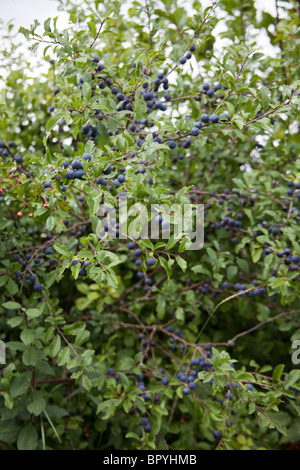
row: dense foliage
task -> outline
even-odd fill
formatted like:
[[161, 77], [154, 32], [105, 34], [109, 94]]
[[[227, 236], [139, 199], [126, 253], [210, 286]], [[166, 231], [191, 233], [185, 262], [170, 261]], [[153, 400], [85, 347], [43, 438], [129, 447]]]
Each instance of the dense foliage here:
[[[0, 332], [6, 347], [6, 364], [0, 365], [0, 440], [2, 449], [282, 449], [300, 442], [299, 406], [300, 368], [292, 362], [292, 343], [299, 338], [300, 184], [298, 118], [299, 58], [299, 1], [276, 2], [276, 16], [255, 11], [254, 1], [223, 0], [203, 10], [199, 1], [143, 0], [122, 3], [118, 0], [59, 0], [61, 10], [69, 12], [69, 28], [59, 31], [56, 19], [21, 30], [32, 52], [44, 50], [44, 60], [33, 59], [18, 46], [11, 26], [1, 51], [1, 74], [0, 169], [1, 291]], [[99, 232], [98, 208], [101, 203], [118, 207], [119, 195], [129, 203], [164, 204], [172, 208], [169, 216], [156, 213], [156, 223], [164, 228], [172, 227], [169, 239], [117, 238], [122, 228], [114, 218]], [[172, 232], [174, 223], [173, 204], [204, 204], [205, 233], [203, 249], [190, 251], [188, 236], [177, 241]], [[257, 35], [270, 41], [270, 57], [261, 53], [256, 43]]]

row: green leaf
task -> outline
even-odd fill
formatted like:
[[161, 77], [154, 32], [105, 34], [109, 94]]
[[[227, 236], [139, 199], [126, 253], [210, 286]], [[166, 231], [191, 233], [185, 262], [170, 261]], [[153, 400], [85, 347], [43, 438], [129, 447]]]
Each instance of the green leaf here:
[[38, 356], [37, 351], [34, 347], [28, 345], [24, 352], [22, 358], [23, 364], [25, 364], [27, 366], [34, 366], [36, 365]]
[[239, 130], [243, 129], [245, 122], [243, 118], [241, 116], [235, 115], [232, 119], [231, 121], [236, 125]]
[[253, 263], [257, 263], [260, 259], [263, 251], [262, 248], [257, 248], [259, 249], [255, 249], [251, 250], [252, 259]]
[[92, 91], [91, 86], [88, 82], [84, 82], [82, 85], [83, 98], [85, 102], [89, 103], [89, 102], [91, 98]]
[[26, 314], [28, 317], [29, 318], [36, 318], [43, 314], [42, 313], [39, 309], [35, 308], [29, 308], [31, 309], [26, 309]]
[[117, 118], [115, 116], [111, 116], [107, 121], [107, 125], [110, 131], [111, 131], [114, 135], [117, 130], [118, 122], [119, 122]]
[[77, 279], [79, 275], [79, 273], [81, 269], [81, 264], [79, 263], [73, 266], [71, 266], [71, 271], [74, 278]]
[[111, 270], [108, 272], [106, 272], [106, 278], [109, 285], [116, 289], [118, 289], [119, 285], [117, 277], [113, 271]]
[[40, 392], [35, 391], [30, 394], [30, 398], [31, 402], [27, 405], [27, 409], [28, 411], [36, 416], [38, 416], [45, 410], [46, 406], [46, 402]]
[[58, 113], [50, 117], [46, 124], [46, 131], [49, 132], [63, 119], [63, 114], [62, 112], [58, 112]]
[[9, 279], [6, 285], [6, 289], [9, 294], [11, 295], [15, 295], [18, 291], [19, 289], [17, 284], [11, 279]]
[[294, 369], [288, 374], [284, 382], [284, 385], [286, 389], [287, 389], [292, 386], [300, 380], [300, 369]]
[[55, 250], [59, 253], [68, 257], [72, 256], [73, 258], [73, 254], [67, 250], [64, 246], [59, 244], [55, 244], [54, 247]]
[[238, 270], [236, 266], [229, 266], [227, 269], [227, 276], [230, 282], [231, 281], [235, 278], [235, 277], [237, 274]]
[[154, 249], [153, 245], [151, 241], [147, 239], [141, 239], [140, 241], [139, 239], [139, 244], [146, 248], [150, 249], [152, 251]]
[[93, 266], [93, 267], [90, 268], [89, 273], [89, 277], [95, 281], [100, 288], [102, 285], [103, 280], [104, 276], [104, 272], [102, 268]]
[[[280, 433], [286, 436], [287, 436], [287, 429], [285, 425], [286, 424], [285, 413], [271, 412], [267, 413], [270, 420], [270, 425], [268, 426], [272, 429], [273, 428], [277, 429]], [[289, 422], [289, 417], [288, 420]]]
[[119, 149], [123, 151], [124, 150], [128, 147], [128, 143], [126, 139], [120, 135], [118, 135], [116, 139], [116, 144], [118, 148]]
[[184, 311], [182, 307], [177, 307], [176, 311], [175, 312], [175, 316], [178, 321], [183, 322], [185, 318]]
[[85, 145], [85, 152], [88, 153], [93, 154], [94, 149], [95, 147], [95, 143], [91, 140], [89, 140]]
[[11, 318], [7, 322], [7, 324], [13, 328], [14, 328], [20, 325], [24, 320], [24, 318], [19, 316]]
[[128, 414], [130, 410], [132, 407], [132, 401], [129, 399], [125, 399], [124, 403], [123, 404], [124, 411]]
[[17, 302], [9, 301], [2, 304], [2, 305], [4, 308], [12, 310], [21, 308], [22, 306]]
[[46, 221], [46, 228], [48, 231], [52, 231], [54, 229], [55, 225], [55, 218], [53, 216], [49, 216]]
[[259, 94], [259, 101], [261, 105], [265, 112], [266, 111], [269, 109], [269, 103], [270, 105], [269, 98], [269, 91], [267, 87], [263, 86], [260, 91]]
[[127, 433], [125, 437], [127, 439], [131, 439], [129, 438], [136, 439], [139, 443], [141, 440], [141, 439], [137, 434], [133, 432], [128, 432], [130, 433]]
[[135, 116], [137, 120], [138, 121], [139, 121], [145, 117], [147, 112], [147, 107], [145, 102], [140, 92], [136, 92], [135, 94], [134, 109]]
[[217, 261], [217, 255], [216, 253], [212, 248], [208, 247], [207, 249], [207, 253], [209, 257], [212, 264], [215, 264]]
[[21, 333], [20, 338], [25, 345], [27, 345], [31, 344], [34, 340], [35, 336], [34, 337], [34, 333], [32, 330], [25, 328]]
[[116, 203], [116, 198], [108, 192], [106, 190], [104, 193], [104, 203], [107, 205], [116, 206], [117, 202]]
[[197, 273], [201, 273], [207, 275], [207, 276], [211, 276], [210, 272], [201, 265], [196, 265], [191, 268], [193, 272]]
[[[46, 409], [43, 412], [46, 417], [58, 441], [61, 443], [61, 440], [55, 427]], [[55, 405], [54, 404], [51, 408], [53, 411], [53, 407], [55, 407]], [[50, 406], [46, 407], [49, 409], [50, 409]], [[57, 408], [59, 409], [58, 406]], [[64, 411], [63, 409], [62, 411]]]
[[268, 417], [266, 417], [263, 413], [259, 412], [257, 414], [258, 422], [260, 429], [264, 432], [265, 432], [269, 425], [269, 421]]
[[159, 319], [160, 320], [162, 320], [164, 318], [166, 311], [166, 301], [164, 297], [162, 296], [158, 296], [157, 299], [157, 305], [156, 309], [157, 315]]
[[179, 241], [174, 237], [176, 236], [172, 235], [171, 236], [168, 242], [167, 241], [166, 250], [168, 251], [172, 249], [176, 244]]
[[142, 199], [148, 195], [147, 191], [143, 183], [139, 183], [141, 184], [138, 184], [136, 192], [138, 199]]
[[177, 256], [176, 259], [177, 264], [179, 265], [181, 269], [185, 272], [187, 268], [187, 263], [184, 259], [179, 256]]
[[[0, 396], [2, 395], [4, 398], [4, 403], [6, 408], [11, 409], [13, 408], [14, 404], [14, 402], [12, 398], [8, 393], [4, 392], [0, 392]], [[0, 440], [1, 440], [5, 441], [1, 438], [1, 429], [0, 431]]]
[[61, 346], [61, 340], [59, 335], [57, 335], [53, 340], [51, 344], [50, 343], [49, 352], [49, 356], [52, 358], [56, 356], [60, 350]]
[[159, 257], [159, 261], [161, 265], [165, 270], [167, 274], [169, 280], [172, 275], [172, 271], [171, 267], [166, 259], [160, 256]]
[[243, 271], [247, 274], [249, 273], [249, 265], [246, 260], [242, 259], [237, 259], [237, 263], [240, 269]]
[[99, 208], [100, 201], [102, 197], [101, 193], [97, 193], [99, 194], [94, 194], [90, 196], [89, 197], [87, 201], [91, 215], [95, 215]]
[[22, 430], [18, 437], [17, 444], [18, 451], [19, 450], [34, 450], [37, 448], [38, 442], [38, 434], [35, 428], [32, 424], [27, 424]]
[[25, 394], [28, 390], [30, 386], [31, 380], [31, 372], [24, 372], [19, 376], [13, 379], [11, 383], [10, 391], [12, 398], [16, 398], [17, 397]]
[[51, 32], [51, 28], [50, 24], [51, 22], [51, 18], [48, 18], [48, 19], [44, 21], [44, 31], [47, 32]]
[[59, 351], [57, 358], [57, 363], [60, 367], [68, 364], [70, 360], [71, 352], [70, 348], [67, 346], [66, 346]]
[[117, 363], [117, 369], [120, 370], [124, 371], [128, 371], [132, 370], [133, 366], [133, 362], [132, 358], [128, 357], [125, 357]]
[[280, 380], [285, 366], [283, 365], [285, 364], [280, 364], [276, 366], [273, 372], [272, 378], [274, 383], [278, 383]]
[[59, 41], [68, 55], [72, 55], [73, 52], [68, 42], [64, 37], [60, 35], [58, 39], [59, 39]]

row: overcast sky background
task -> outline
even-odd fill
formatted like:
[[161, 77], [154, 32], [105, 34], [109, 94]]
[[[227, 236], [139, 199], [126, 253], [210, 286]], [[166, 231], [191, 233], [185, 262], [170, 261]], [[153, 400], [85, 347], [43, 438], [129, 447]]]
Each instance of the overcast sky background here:
[[[0, 6], [2, 6], [0, 13], [0, 17], [5, 20], [14, 19], [16, 26], [23, 26], [27, 27], [31, 24], [33, 19], [36, 18], [41, 22], [49, 17], [53, 17], [58, 14], [57, 7], [57, 0], [0, 0]], [[255, 2], [257, 8], [274, 14], [275, 10], [275, 0], [258, 0]], [[59, 15], [61, 21], [67, 22], [67, 16], [60, 12]], [[204, 7], [211, 5], [211, 0], [202, 0]]]
[[32, 24], [34, 19], [38, 19], [41, 23], [49, 17], [56, 17], [59, 13], [60, 21], [64, 27], [67, 25], [67, 21], [68, 15], [61, 12], [58, 12], [56, 0], [0, 0], [0, 7], [1, 5], [0, 16], [5, 21], [13, 19], [13, 23], [19, 28], [21, 26], [28, 27]]
[[[54, 17], [59, 14], [60, 21], [63, 26], [67, 26], [67, 21], [68, 15], [62, 12], [58, 12], [57, 7], [57, 0], [0, 0], [0, 4], [1, 8], [0, 13], [0, 18], [6, 21], [14, 19], [14, 23], [17, 27], [21, 26], [28, 27], [32, 23], [35, 18], [42, 22], [49, 17]], [[275, 0], [256, 0], [256, 6], [258, 10], [263, 10], [275, 14]], [[203, 7], [211, 6], [211, 0], [202, 0]], [[126, 0], [124, 0], [125, 4]]]
[[[0, 0], [0, 18], [5, 22], [12, 20], [17, 30], [21, 26], [28, 27], [32, 24], [34, 19], [36, 19], [42, 24], [49, 17], [60, 16], [57, 24], [58, 28], [66, 28], [68, 25], [68, 15], [63, 12], [59, 12], [57, 8], [58, 5], [57, 0]], [[268, 55], [275, 56], [274, 48], [270, 44], [269, 39], [266, 33], [260, 32], [257, 38], [258, 47], [260, 50]], [[258, 15], [263, 10], [275, 15], [275, 0], [256, 0], [256, 6], [258, 10]], [[203, 7], [211, 6], [211, 0], [202, 0]], [[225, 45], [224, 41], [218, 40], [215, 46], [215, 50], [218, 50], [218, 46]], [[222, 25], [220, 22], [216, 29], [215, 34], [219, 33], [222, 29]], [[42, 48], [38, 48], [38, 55], [42, 55]], [[24, 41], [23, 36], [19, 35], [18, 37], [20, 41]], [[126, 5], [126, 0], [124, 0], [124, 5]]]

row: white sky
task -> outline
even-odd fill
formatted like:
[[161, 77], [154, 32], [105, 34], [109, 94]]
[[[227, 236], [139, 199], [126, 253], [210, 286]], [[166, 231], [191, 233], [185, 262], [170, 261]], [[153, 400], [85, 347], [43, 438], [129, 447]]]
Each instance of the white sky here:
[[[57, 0], [0, 0], [0, 18], [5, 21], [13, 20], [13, 23], [17, 30], [20, 26], [29, 27], [35, 18], [42, 24], [49, 17], [59, 16], [58, 24], [58, 28], [66, 28], [68, 24], [68, 15], [63, 12], [58, 12], [57, 7]], [[260, 32], [259, 37], [257, 38], [259, 49], [269, 55], [274, 55], [274, 50], [270, 45], [270, 43], [266, 33]], [[256, 6], [259, 12], [263, 10], [275, 14], [275, 0], [256, 0]], [[211, 6], [211, 0], [202, 0], [203, 7]], [[226, 42], [218, 40], [216, 46], [217, 51], [222, 45], [226, 44]], [[220, 22], [216, 29], [215, 33], [222, 31], [222, 25]], [[23, 37], [19, 36], [19, 40], [24, 41]], [[38, 51], [42, 51], [41, 47]]]
[[[57, 0], [0, 0], [0, 17], [4, 20], [14, 19], [15, 26], [21, 26], [28, 27], [36, 17], [41, 22], [49, 17], [53, 17], [58, 14], [57, 7]], [[259, 10], [263, 10], [274, 14], [275, 10], [275, 0], [256, 0], [256, 6]], [[211, 6], [211, 0], [202, 0], [203, 7]], [[60, 12], [59, 15], [66, 22], [67, 16]]]
[[[57, 0], [0, 0], [0, 7], [2, 3], [2, 7], [0, 10], [0, 16], [3, 20], [7, 21], [13, 19], [13, 22], [18, 29], [21, 26], [28, 27], [32, 24], [34, 19], [38, 19], [41, 23], [49, 17], [54, 17], [58, 15], [57, 4]], [[65, 23], [67, 20], [67, 15], [64, 15]], [[60, 11], [59, 16], [64, 16]]]

